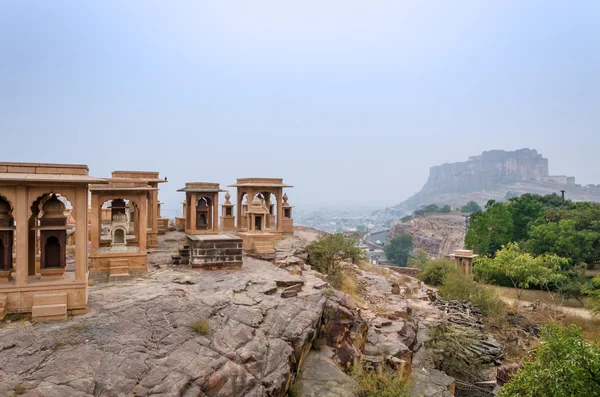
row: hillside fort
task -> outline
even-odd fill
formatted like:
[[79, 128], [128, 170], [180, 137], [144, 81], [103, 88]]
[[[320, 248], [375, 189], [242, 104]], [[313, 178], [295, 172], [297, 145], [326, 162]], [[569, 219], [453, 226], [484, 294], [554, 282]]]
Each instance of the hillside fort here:
[[521, 181], [550, 182], [558, 184], [575, 185], [575, 178], [562, 175], [549, 175], [548, 158], [545, 158], [534, 149], [525, 148], [515, 151], [493, 150], [484, 152], [480, 155], [469, 157], [468, 161], [438, 165], [430, 168], [429, 178], [422, 191], [431, 192], [467, 192], [492, 188], [496, 185], [501, 184], [513, 183]]

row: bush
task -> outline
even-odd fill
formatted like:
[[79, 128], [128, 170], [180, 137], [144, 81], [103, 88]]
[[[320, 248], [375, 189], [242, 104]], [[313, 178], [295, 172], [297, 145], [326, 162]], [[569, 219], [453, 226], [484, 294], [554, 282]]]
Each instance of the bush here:
[[357, 239], [352, 237], [347, 236], [341, 233], [335, 233], [318, 237], [318, 238], [306, 247], [309, 257], [309, 264], [319, 271], [329, 275], [333, 275], [340, 271], [340, 264], [344, 261], [350, 261], [355, 263], [362, 259], [364, 255], [363, 251], [357, 246]]
[[207, 319], [202, 318], [195, 321], [191, 324], [191, 327], [193, 331], [200, 335], [208, 335], [210, 332], [210, 328]]
[[431, 261], [424, 267], [423, 271], [419, 273], [418, 278], [422, 281], [429, 285], [436, 286], [441, 285], [446, 278], [450, 273], [458, 271], [452, 261], [444, 259], [440, 259]]
[[523, 397], [546, 396], [566, 397], [577, 396], [600, 396], [600, 347], [585, 341], [580, 328], [574, 325], [567, 327], [562, 327], [554, 323], [543, 327], [541, 338], [542, 342], [534, 352], [533, 359], [524, 365], [501, 390], [499, 396], [504, 397]]
[[506, 305], [494, 290], [482, 284], [477, 283], [470, 277], [459, 271], [455, 271], [448, 274], [438, 291], [441, 297], [447, 300], [459, 300], [466, 301], [480, 308], [482, 312], [486, 316], [494, 316], [503, 315], [506, 311]]

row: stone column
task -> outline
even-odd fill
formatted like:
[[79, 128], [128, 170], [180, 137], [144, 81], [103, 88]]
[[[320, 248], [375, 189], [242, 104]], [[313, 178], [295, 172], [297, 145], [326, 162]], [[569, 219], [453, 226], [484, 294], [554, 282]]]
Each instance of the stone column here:
[[16, 189], [15, 211], [16, 231], [15, 229], [16, 243], [16, 260], [15, 269], [16, 287], [27, 285], [28, 281], [29, 232], [28, 228], [29, 224], [28, 214], [29, 214], [28, 206], [29, 206], [27, 194], [27, 186], [23, 185], [19, 185]]
[[[152, 195], [151, 212], [150, 210], [151, 218], [151, 226], [152, 232], [157, 234], [158, 232], [158, 190], [154, 190], [152, 191]], [[158, 189], [158, 185], [154, 186], [152, 186]]]
[[219, 230], [219, 192], [215, 192], [217, 193], [214, 193], [213, 202], [213, 213], [212, 218], [213, 216], [213, 223], [212, 227], [214, 232], [218, 232]]
[[243, 193], [239, 187], [237, 189], [236, 187], [237, 193], [237, 209], [236, 214], [237, 212], [236, 223], [236, 227], [239, 229], [242, 225], [242, 220], [241, 222], [242, 214], [242, 209]]
[[283, 232], [283, 225], [282, 221], [283, 215], [283, 203], [282, 205], [283, 197], [282, 199], [283, 189], [278, 187], [276, 196], [277, 202], [277, 225], [276, 230], [280, 232]]
[[[140, 195], [139, 212], [139, 216], [135, 219], [139, 219], [139, 225], [147, 225], [147, 218], [148, 210], [147, 206], [148, 204], [145, 195]], [[138, 247], [140, 253], [146, 253], [147, 245], [147, 229], [139, 226], [138, 230], [139, 234], [138, 235]]]
[[31, 229], [36, 226], [35, 218], [32, 214], [28, 221], [29, 228], [28, 233], [28, 275], [36, 275], [36, 237], [37, 231]]
[[87, 186], [77, 186], [75, 203], [73, 203], [76, 223], [75, 238], [75, 277], [77, 282], [85, 282], [87, 278], [87, 225], [88, 191]]
[[101, 208], [102, 204], [98, 194], [93, 192], [92, 195], [90, 219], [90, 224], [91, 232], [90, 230], [91, 242], [91, 253], [94, 254], [99, 250], [100, 246], [101, 225], [102, 219], [102, 210]]
[[196, 222], [197, 197], [197, 193], [193, 192], [190, 192], [191, 201], [190, 204], [190, 219], [189, 226], [190, 234], [193, 234], [196, 230], [197, 227]]

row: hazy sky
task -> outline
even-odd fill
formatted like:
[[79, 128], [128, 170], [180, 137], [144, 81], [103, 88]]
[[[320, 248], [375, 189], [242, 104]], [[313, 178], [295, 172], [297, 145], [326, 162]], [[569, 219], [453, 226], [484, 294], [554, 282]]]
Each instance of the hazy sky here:
[[157, 170], [171, 182], [162, 185], [160, 195], [166, 209], [178, 209], [184, 194], [174, 192], [188, 181], [213, 181], [225, 186], [244, 176], [282, 177], [296, 187], [288, 193], [293, 206], [323, 205], [396, 204], [422, 188], [430, 166], [449, 161], [462, 161], [487, 149], [535, 148], [550, 159], [550, 173], [575, 175], [580, 183], [600, 183], [600, 1], [459, 1], [329, 1], [325, 0], [221, 1], [0, 1], [0, 115], [1, 161], [88, 163], [92, 176], [109, 176], [112, 169]]

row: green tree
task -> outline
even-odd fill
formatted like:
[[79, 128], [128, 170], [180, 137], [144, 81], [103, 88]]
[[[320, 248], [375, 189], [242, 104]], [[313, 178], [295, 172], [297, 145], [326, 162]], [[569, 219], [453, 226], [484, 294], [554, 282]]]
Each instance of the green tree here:
[[465, 245], [479, 254], [493, 256], [502, 246], [507, 244], [512, 241], [513, 225], [512, 217], [508, 209], [508, 205], [503, 203], [498, 203], [491, 199], [486, 206], [486, 210], [482, 212], [476, 212], [471, 215], [468, 230], [465, 239]]
[[556, 324], [549, 324], [542, 329], [541, 343], [534, 353], [532, 361], [525, 363], [523, 368], [516, 373], [509, 382], [502, 387], [499, 397], [534, 397], [545, 396], [562, 397], [585, 396], [600, 396], [600, 349], [597, 345], [587, 342], [584, 338], [580, 328], [574, 325], [564, 328]]
[[412, 250], [412, 236], [408, 234], [400, 234], [390, 239], [389, 243], [384, 247], [384, 251], [388, 260], [394, 264], [400, 266], [406, 266], [408, 260], [409, 254]]
[[430, 204], [422, 208], [423, 211], [427, 213], [436, 213], [440, 211], [439, 207], [435, 204]]
[[576, 220], [561, 220], [558, 222], [552, 222], [538, 225], [533, 227], [530, 232], [527, 244], [528, 251], [535, 255], [540, 255], [544, 253], [553, 253], [563, 257], [570, 258], [574, 263], [578, 263], [582, 262], [591, 263], [594, 256], [594, 247], [597, 243], [599, 238], [599, 234], [595, 232], [586, 230], [582, 231], [576, 230]]
[[519, 242], [523, 240], [527, 237], [531, 224], [540, 217], [544, 209], [543, 205], [540, 201], [540, 196], [527, 193], [517, 198], [510, 199], [508, 208], [513, 220], [513, 224], [512, 241]]
[[430, 255], [421, 248], [415, 248], [412, 253], [412, 257], [409, 257], [407, 262], [409, 267], [419, 268], [420, 269], [424, 269], [426, 265], [430, 262]]
[[470, 213], [476, 212], [482, 210], [481, 206], [474, 201], [469, 201], [467, 204], [461, 207], [461, 212]]
[[568, 267], [569, 260], [552, 254], [546, 254], [538, 257], [534, 257], [530, 254], [525, 252], [515, 243], [510, 243], [496, 253], [495, 258], [485, 257], [477, 258], [474, 268], [474, 272], [479, 280], [493, 280], [497, 278], [504, 277], [508, 278], [513, 286], [516, 290], [519, 300], [523, 290], [535, 286], [542, 288], [548, 289], [551, 283], [560, 283], [564, 277], [563, 268]]
[[439, 210], [440, 213], [450, 213], [452, 210], [451, 206], [449, 205], [443, 205]]
[[315, 241], [311, 242], [306, 248], [309, 256], [308, 262], [319, 271], [331, 275], [337, 275], [340, 271], [340, 264], [345, 261], [350, 261], [354, 263], [363, 258], [364, 254], [362, 250], [357, 246], [357, 240], [355, 237], [347, 236], [341, 233], [335, 233], [318, 237]]

